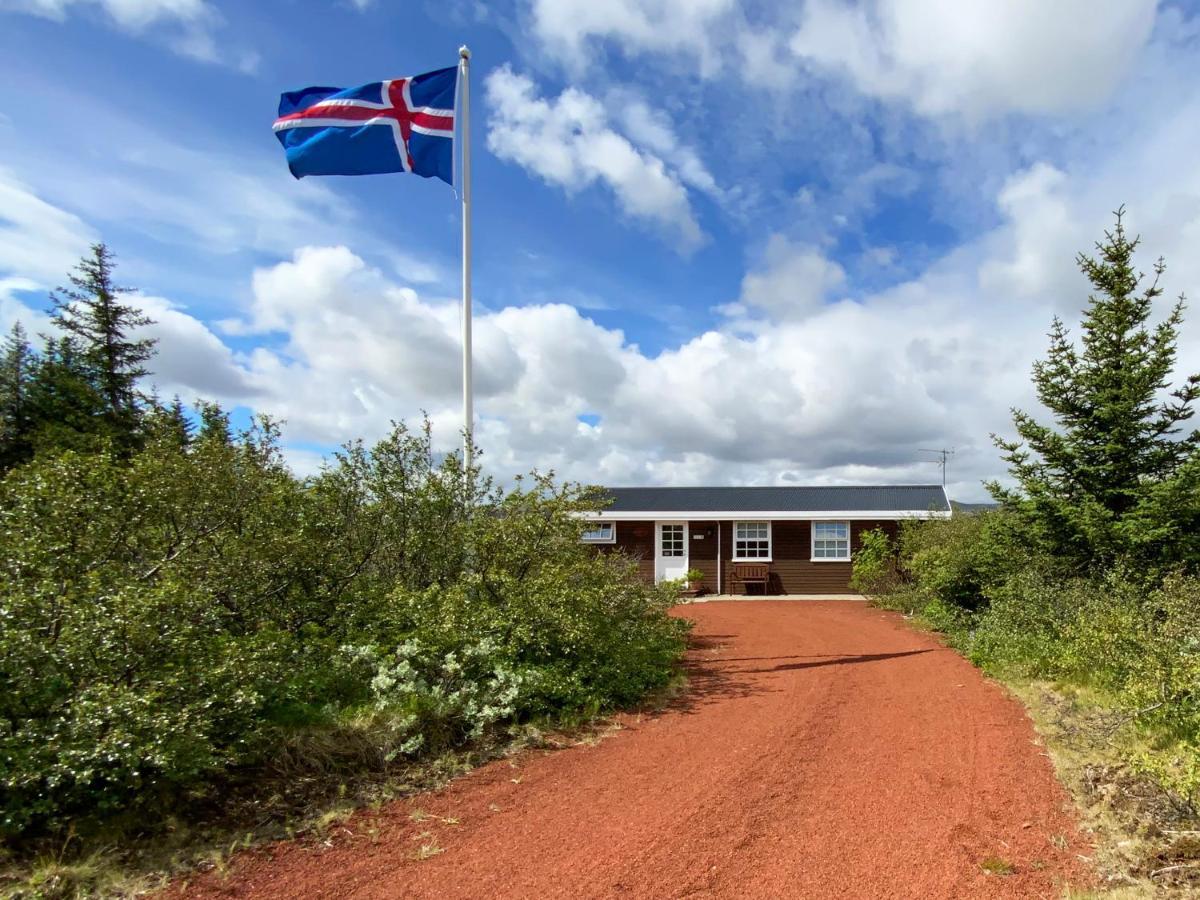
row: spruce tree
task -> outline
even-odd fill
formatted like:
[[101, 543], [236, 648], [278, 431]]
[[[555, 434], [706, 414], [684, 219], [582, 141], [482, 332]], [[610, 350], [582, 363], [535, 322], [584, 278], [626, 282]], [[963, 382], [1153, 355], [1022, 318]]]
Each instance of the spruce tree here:
[[129, 433], [127, 424], [114, 422], [105, 398], [98, 389], [93, 370], [76, 340], [70, 337], [46, 337], [35, 374], [29, 387], [30, 426], [34, 451], [74, 450], [84, 452], [96, 451], [108, 443], [127, 447]]
[[1019, 441], [1007, 441], [993, 436], [1018, 486], [1012, 490], [989, 484], [994, 497], [1019, 515], [1031, 540], [1076, 571], [1085, 571], [1122, 560], [1154, 567], [1196, 561], [1200, 478], [1200, 430], [1184, 430], [1200, 392], [1200, 375], [1190, 375], [1173, 389], [1172, 376], [1185, 305], [1182, 294], [1157, 326], [1150, 323], [1155, 300], [1164, 293], [1159, 283], [1166, 266], [1160, 257], [1149, 280], [1135, 268], [1134, 256], [1141, 239], [1125, 234], [1122, 209], [1117, 211], [1115, 228], [1098, 244], [1096, 258], [1080, 253], [1076, 262], [1093, 287], [1083, 314], [1079, 347], [1057, 316], [1052, 323], [1048, 356], [1032, 367], [1038, 400], [1050, 411], [1055, 422], [1043, 425], [1027, 412], [1012, 410]]
[[32, 412], [30, 400], [31, 385], [36, 373], [37, 357], [29, 343], [24, 329], [18, 321], [13, 327], [0, 352], [0, 472], [29, 459], [32, 454]]
[[68, 276], [71, 283], [51, 296], [53, 304], [52, 321], [78, 344], [84, 359], [92, 370], [96, 388], [105, 401], [106, 413], [114, 432], [123, 443], [132, 443], [138, 422], [138, 380], [148, 374], [144, 364], [153, 355], [154, 339], [134, 339], [130, 336], [133, 331], [153, 322], [135, 307], [121, 302], [121, 296], [131, 290], [116, 285], [113, 276], [115, 258], [103, 243], [92, 245], [91, 255], [82, 258], [75, 271]]
[[197, 405], [200, 422], [197, 440], [206, 442], [223, 444], [230, 446], [235, 442], [229, 414], [216, 402], [198, 401]]
[[179, 396], [175, 395], [170, 404], [163, 404], [155, 397], [151, 398], [148, 411], [144, 417], [145, 431], [153, 438], [163, 438], [181, 449], [187, 450], [192, 441], [194, 427]]

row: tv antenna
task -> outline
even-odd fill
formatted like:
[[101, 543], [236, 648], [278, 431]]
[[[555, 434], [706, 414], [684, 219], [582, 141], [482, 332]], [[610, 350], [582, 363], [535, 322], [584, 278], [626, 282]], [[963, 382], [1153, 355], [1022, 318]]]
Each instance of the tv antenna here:
[[948, 463], [949, 458], [955, 454], [956, 448], [950, 448], [930, 449], [922, 448], [918, 451], [935, 455], [938, 458], [932, 461], [940, 465], [942, 477], [942, 486], [946, 487], [946, 482]]

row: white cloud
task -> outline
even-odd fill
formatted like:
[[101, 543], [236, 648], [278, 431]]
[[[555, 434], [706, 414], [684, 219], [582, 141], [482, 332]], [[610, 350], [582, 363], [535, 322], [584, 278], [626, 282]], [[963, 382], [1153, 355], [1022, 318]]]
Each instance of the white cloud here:
[[748, 83], [780, 90], [795, 86], [797, 79], [796, 68], [785, 39], [781, 35], [778, 26], [760, 30], [749, 28], [738, 29], [735, 38], [736, 51], [742, 79]]
[[16, 12], [35, 15], [61, 22], [74, 10], [89, 8], [99, 9], [119, 30], [136, 35], [161, 34], [172, 49], [181, 55], [205, 62], [228, 62], [243, 70], [251, 56], [243, 52], [239, 57], [228, 59], [212, 33], [223, 21], [219, 11], [207, 0], [0, 0], [0, 12]]
[[[598, 325], [564, 304], [510, 307], [476, 317], [479, 438], [491, 468], [502, 475], [534, 466], [553, 467], [568, 477], [614, 482], [685, 481], [866, 480], [911, 470], [918, 445], [980, 433], [980, 405], [963, 381], [1011, 372], [1016, 358], [1024, 365], [1025, 345], [1008, 346], [991, 321], [971, 322], [951, 313], [965, 275], [935, 272], [926, 282], [862, 305], [846, 303], [812, 309], [804, 321], [784, 320], [751, 336], [709, 331], [658, 357], [647, 357], [616, 331]], [[459, 425], [458, 319], [456, 303], [427, 300], [389, 280], [342, 246], [302, 249], [291, 261], [257, 271], [245, 333], [274, 332], [286, 336], [280, 350], [257, 349], [244, 359], [220, 352], [209, 335], [196, 335], [208, 364], [190, 366], [195, 378], [223, 378], [255, 389], [254, 408], [286, 419], [288, 439], [333, 444], [354, 436], [377, 437], [391, 420], [430, 411], [441, 446], [453, 449]], [[776, 241], [777, 262], [786, 267], [803, 249]], [[175, 334], [186, 328], [159, 308], [158, 315]], [[597, 425], [582, 425], [577, 418], [586, 413], [601, 417]]]
[[[613, 483], [662, 482], [864, 481], [920, 477], [915, 448], [933, 441], [968, 441], [1013, 394], [1003, 390], [988, 404], [963, 385], [972, 380], [989, 384], [1024, 365], [1027, 343], [1008, 343], [994, 316], [975, 322], [952, 313], [965, 276], [951, 270], [862, 305], [847, 303], [819, 308], [803, 321], [783, 321], [750, 337], [710, 331], [654, 358], [641, 353], [617, 330], [602, 327], [565, 304], [511, 307], [476, 317], [478, 436], [490, 469], [503, 476], [532, 467], [554, 467], [565, 477]], [[145, 296], [138, 301], [158, 322], [152, 332], [161, 340], [153, 378], [164, 395], [207, 396], [284, 418], [286, 439], [302, 444], [296, 459], [312, 470], [312, 443], [332, 445], [353, 437], [378, 438], [391, 420], [430, 411], [440, 448], [454, 449], [460, 422], [456, 303], [427, 300], [389, 280], [342, 246], [299, 250], [291, 261], [258, 270], [242, 334], [279, 333], [285, 339], [275, 350], [263, 345], [243, 355], [233, 352], [203, 323], [169, 301]], [[597, 425], [582, 425], [577, 418], [586, 412], [601, 417]]]
[[532, 29], [547, 53], [571, 65], [579, 65], [589, 57], [593, 39], [611, 39], [631, 53], [654, 51], [686, 54], [694, 58], [703, 71], [712, 72], [720, 68], [713, 26], [727, 17], [734, 8], [734, 0], [532, 0]]
[[530, 0], [530, 25], [544, 52], [576, 73], [602, 57], [604, 48], [618, 47], [628, 55], [683, 59], [707, 79], [732, 73], [746, 83], [783, 91], [805, 86], [802, 68], [823, 75], [845, 76], [865, 96], [906, 102], [923, 115], [960, 114], [973, 121], [1013, 112], [1044, 114], [1092, 108], [1107, 98], [1129, 69], [1151, 34], [1158, 0], [1098, 4], [1090, 0], [988, 2], [981, 0], [947, 3], [940, 0], [808, 0], [801, 6], [747, 6], [720, 0]]
[[1077, 273], [1062, 264], [1100, 235], [1080, 220], [1068, 194], [1069, 178], [1062, 170], [1045, 163], [1039, 163], [1015, 174], [1006, 181], [997, 199], [997, 206], [1015, 226], [1007, 238], [1002, 254], [981, 266], [981, 284], [996, 295], [1026, 297], [1040, 294], [1059, 298], [1054, 307], [1063, 313], [1077, 311], [1082, 305], [1078, 297], [1071, 297], [1071, 287], [1078, 283]]
[[25, 289], [52, 287], [63, 281], [67, 272], [97, 239], [95, 232], [74, 215], [44, 201], [27, 186], [6, 170], [0, 168], [0, 273], [19, 273], [28, 285]]
[[103, 10], [118, 26], [131, 31], [139, 31], [162, 21], [200, 22], [214, 15], [211, 6], [204, 0], [3, 0], [0, 9], [30, 13], [61, 21], [65, 19], [72, 8], [84, 6], [94, 6]]
[[618, 92], [614, 98], [625, 134], [636, 144], [656, 154], [671, 165], [680, 181], [689, 186], [719, 199], [722, 193], [711, 173], [705, 165], [696, 150], [680, 141], [665, 113], [652, 107], [642, 99], [630, 95], [626, 92]]
[[[918, 454], [919, 447], [956, 446], [952, 488], [962, 499], [980, 498], [979, 479], [1000, 473], [986, 434], [1006, 428], [1009, 405], [1032, 407], [1028, 365], [1044, 348], [1044, 332], [1053, 309], [1066, 298], [1081, 304], [1087, 287], [1074, 271], [1070, 254], [1106, 223], [1094, 210], [1091, 180], [1039, 164], [1012, 178], [996, 199], [1004, 224], [906, 282], [856, 301], [830, 302], [846, 275], [813, 247], [774, 237], [742, 286], [741, 301], [770, 317], [771, 325], [749, 332], [710, 330], [654, 357], [637, 350], [619, 330], [602, 327], [565, 304], [548, 303], [486, 311], [476, 317], [478, 435], [488, 467], [501, 476], [535, 466], [552, 467], [568, 478], [613, 483], [833, 483], [933, 480], [937, 471]], [[302, 248], [291, 260], [256, 271], [250, 304], [235, 329], [244, 336], [280, 335], [241, 355], [187, 311], [160, 298], [142, 297], [161, 342], [154, 377], [165, 394], [214, 397], [286, 419], [285, 437], [301, 446], [294, 456], [309, 472], [316, 463], [311, 446], [382, 435], [389, 421], [430, 411], [440, 448], [454, 449], [459, 425], [458, 304], [422, 296], [370, 266], [344, 246]], [[1200, 181], [1195, 177], [1148, 193], [1141, 223], [1156, 239], [1147, 249], [1177, 258], [1200, 231]], [[1038, 210], [1062, 211], [1047, 227], [1069, 226], [1068, 249], [1047, 239]], [[1185, 367], [1200, 358], [1200, 342], [1190, 338], [1182, 348]], [[1183, 275], [1172, 286], [1200, 277], [1185, 256]], [[597, 424], [580, 423], [583, 414], [599, 416]], [[1193, 197], [1190, 206], [1169, 197]]]
[[936, 0], [873, 0], [853, 5], [837, 0], [809, 0], [790, 46], [794, 54], [816, 70], [843, 73], [865, 94], [884, 99], [908, 101], [922, 115], [961, 114], [974, 120], [1008, 112], [1055, 113], [1093, 107], [1108, 97], [1151, 35], [1157, 0], [1099, 4], [1084, 0], [943, 3]]
[[244, 363], [208, 326], [179, 306], [164, 298], [135, 294], [131, 299], [153, 321], [152, 325], [140, 329], [136, 336], [156, 339], [155, 356], [148, 366], [150, 373], [148, 379], [165, 398], [178, 393], [186, 403], [199, 398], [235, 398], [244, 403], [253, 401], [259, 390], [243, 367]]
[[[770, 327], [708, 331], [656, 356], [646, 356], [617, 331], [595, 324], [567, 305], [548, 303], [483, 313], [476, 320], [479, 435], [489, 466], [500, 475], [538, 465], [574, 478], [612, 483], [828, 483], [935, 480], [938, 472], [918, 451], [921, 447], [958, 447], [951, 471], [954, 493], [967, 500], [982, 497], [979, 480], [1003, 473], [987, 434], [1008, 429], [1010, 405], [1036, 409], [1028, 376], [1031, 360], [1044, 352], [1046, 327], [1056, 309], [1072, 318], [1088, 291], [1072, 260], [1109, 222], [1106, 201], [1096, 198], [1096, 184], [1140, 198], [1129, 225], [1147, 233], [1147, 254], [1168, 254], [1168, 289], [1200, 282], [1200, 267], [1187, 251], [1200, 232], [1200, 175], [1188, 174], [1188, 129], [1145, 135], [1097, 169], [1074, 172], [1039, 163], [1013, 175], [994, 198], [1002, 223], [905, 282], [854, 301], [831, 302], [850, 279], [816, 247], [775, 236], [744, 280], [739, 300]], [[457, 306], [422, 298], [373, 270], [345, 248], [316, 248], [256, 276], [252, 327], [277, 330], [288, 336], [284, 351], [256, 353], [249, 368], [267, 393], [258, 406], [289, 419], [289, 433], [307, 441], [336, 441], [356, 434], [377, 435], [388, 419], [430, 410], [443, 448], [453, 448], [458, 427]], [[1199, 328], [1191, 325], [1180, 348], [1183, 369], [1200, 364]], [[1148, 163], [1155, 158], [1181, 177], [1165, 178]], [[599, 416], [597, 424], [580, 424], [582, 414]]]
[[766, 314], [773, 322], [806, 318], [819, 310], [846, 281], [846, 273], [839, 264], [829, 259], [815, 246], [794, 244], [782, 235], [774, 234], [768, 241], [760, 267], [746, 274], [742, 281], [738, 312], [744, 309]]
[[517, 163], [550, 184], [557, 185], [572, 194], [599, 181], [612, 191], [625, 215], [649, 224], [672, 238], [683, 252], [692, 251], [706, 239], [695, 217], [683, 181], [712, 181], [693, 153], [680, 146], [662, 121], [645, 110], [635, 123], [643, 138], [669, 146], [670, 155], [682, 162], [682, 169], [672, 168], [648, 149], [641, 149], [611, 127], [604, 106], [592, 96], [575, 88], [566, 89], [557, 99], [541, 99], [532, 80], [504, 66], [490, 74], [486, 81], [487, 96], [492, 109], [487, 140], [489, 149], [502, 159]]

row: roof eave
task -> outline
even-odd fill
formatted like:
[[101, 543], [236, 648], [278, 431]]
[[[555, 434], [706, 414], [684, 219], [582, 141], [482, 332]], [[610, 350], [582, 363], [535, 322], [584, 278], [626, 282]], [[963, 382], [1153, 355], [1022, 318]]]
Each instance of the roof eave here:
[[726, 520], [806, 520], [811, 521], [834, 520], [885, 520], [951, 518], [951, 509], [940, 510], [848, 510], [814, 511], [726, 510], [715, 511], [689, 510], [652, 510], [616, 511], [607, 510], [585, 515], [602, 521], [688, 520], [703, 521]]

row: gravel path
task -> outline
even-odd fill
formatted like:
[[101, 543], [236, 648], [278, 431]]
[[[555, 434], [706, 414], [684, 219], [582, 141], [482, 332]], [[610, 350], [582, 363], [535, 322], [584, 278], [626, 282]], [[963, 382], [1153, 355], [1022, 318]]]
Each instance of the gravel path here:
[[[622, 729], [591, 745], [531, 752], [486, 766], [439, 792], [412, 797], [372, 816], [359, 816], [330, 848], [301, 843], [282, 844], [241, 855], [227, 876], [205, 875], [184, 892], [187, 896], [413, 898], [555, 897], [884, 898], [1061, 897], [1064, 885], [1089, 881], [1077, 854], [1091, 854], [1075, 827], [1068, 802], [1020, 705], [931, 637], [912, 631], [897, 617], [854, 601], [712, 602], [681, 610], [697, 622], [688, 693], [660, 716], [622, 718]], [[988, 862], [1010, 874], [985, 873]]]

